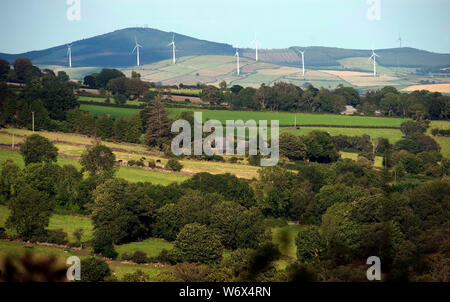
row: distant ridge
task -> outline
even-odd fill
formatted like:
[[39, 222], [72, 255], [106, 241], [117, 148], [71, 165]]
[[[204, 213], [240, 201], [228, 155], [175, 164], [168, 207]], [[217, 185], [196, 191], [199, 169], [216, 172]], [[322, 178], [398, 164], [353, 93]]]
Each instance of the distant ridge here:
[[[150, 28], [128, 28], [73, 42], [72, 53], [73, 67], [127, 67], [135, 65], [136, 57], [130, 54], [134, 46], [134, 36], [138, 41], [142, 46], [140, 59], [142, 64], [149, 64], [171, 58], [171, 49], [166, 45], [172, 41], [172, 33]], [[339, 60], [351, 58], [365, 58], [370, 56], [371, 50], [358, 50], [329, 47], [302, 47], [295, 46], [284, 49], [259, 50], [260, 61], [284, 65], [297, 65], [300, 61], [299, 50], [306, 50], [307, 65], [311, 67], [325, 67], [340, 66]], [[440, 54], [408, 47], [401, 48], [383, 49], [376, 50], [380, 57], [377, 61], [380, 65], [388, 66], [417, 68], [432, 67], [450, 67], [450, 54]], [[177, 47], [177, 57], [209, 55], [234, 55], [235, 51], [232, 45], [207, 41], [175, 33], [175, 39]], [[67, 48], [65, 44], [47, 49], [17, 54], [0, 53], [0, 58], [13, 62], [18, 57], [29, 57], [36, 65], [58, 65], [63, 66], [67, 65]], [[241, 51], [242, 57], [254, 58], [254, 50], [246, 48]]]

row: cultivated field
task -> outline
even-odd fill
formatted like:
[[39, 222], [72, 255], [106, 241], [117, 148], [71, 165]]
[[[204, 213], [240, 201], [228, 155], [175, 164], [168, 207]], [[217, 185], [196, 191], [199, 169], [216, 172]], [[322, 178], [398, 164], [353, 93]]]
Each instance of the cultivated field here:
[[415, 85], [409, 86], [402, 89], [402, 91], [408, 91], [423, 90], [427, 90], [433, 92], [450, 93], [450, 83], [447, 83], [443, 84], [433, 84]]

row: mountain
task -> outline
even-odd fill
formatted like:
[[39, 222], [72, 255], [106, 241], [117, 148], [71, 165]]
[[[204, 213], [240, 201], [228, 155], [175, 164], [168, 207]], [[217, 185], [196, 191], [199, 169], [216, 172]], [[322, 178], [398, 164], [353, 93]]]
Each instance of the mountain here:
[[[140, 60], [142, 65], [153, 63], [171, 58], [172, 50], [168, 45], [172, 40], [172, 33], [149, 28], [127, 28], [102, 35], [74, 42], [72, 49], [72, 57], [73, 67], [127, 67], [136, 65], [136, 55], [131, 54], [135, 44], [135, 37], [140, 45], [142, 45]], [[298, 66], [301, 61], [299, 50], [306, 50], [307, 66], [314, 68], [323, 68], [341, 66], [349, 66], [353, 69], [358, 70], [365, 58], [371, 57], [371, 50], [357, 50], [328, 47], [301, 47], [295, 46], [284, 49], [259, 50], [259, 57], [261, 61], [281, 65], [293, 65]], [[382, 49], [376, 51], [379, 57], [377, 61], [381, 66], [420, 68], [426, 68], [430, 67], [441, 68], [450, 67], [450, 54], [440, 54], [407, 47], [402, 48]], [[202, 40], [179, 34], [175, 34], [177, 57], [211, 55], [220, 55], [233, 56], [235, 52], [232, 45]], [[8, 54], [0, 53], [0, 57], [11, 62], [18, 57], [29, 57], [36, 65], [67, 65], [67, 45], [59, 46], [39, 51], [33, 51], [20, 54]], [[241, 49], [241, 57], [254, 58], [256, 52], [252, 49]]]
[[[167, 46], [172, 40], [173, 33], [166, 32], [155, 29], [147, 28], [127, 28], [102, 35], [73, 42], [72, 51], [72, 63], [73, 67], [87, 67], [91, 66], [114, 67], [121, 67], [132, 66], [136, 64], [136, 54], [131, 54], [135, 44], [135, 37], [140, 45], [144, 47], [140, 49], [140, 60], [141, 64], [148, 64], [167, 59], [172, 57], [172, 48]], [[206, 41], [189, 37], [181, 34], [175, 34], [175, 38], [177, 53], [177, 57], [186, 56], [197, 56], [210, 54], [217, 55], [234, 55], [234, 50], [231, 45]], [[67, 65], [67, 45], [59, 46], [39, 51], [35, 51], [19, 54], [6, 54], [0, 53], [0, 57], [11, 62], [18, 57], [28, 57], [37, 65]]]

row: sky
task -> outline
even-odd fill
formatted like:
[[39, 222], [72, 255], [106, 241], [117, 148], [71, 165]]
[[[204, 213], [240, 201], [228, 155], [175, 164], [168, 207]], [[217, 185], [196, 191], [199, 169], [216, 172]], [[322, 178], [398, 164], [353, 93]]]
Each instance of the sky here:
[[358, 49], [378, 49], [399, 47], [399, 34], [402, 39], [402, 45], [440, 53], [450, 53], [450, 0], [220, 0], [36, 0], [1, 0], [0, 5], [0, 52], [15, 53], [44, 49], [128, 27], [148, 27], [182, 34], [211, 41], [227, 43], [239, 48], [252, 47], [251, 43], [256, 33], [260, 48], [283, 48], [293, 46], [325, 46]]

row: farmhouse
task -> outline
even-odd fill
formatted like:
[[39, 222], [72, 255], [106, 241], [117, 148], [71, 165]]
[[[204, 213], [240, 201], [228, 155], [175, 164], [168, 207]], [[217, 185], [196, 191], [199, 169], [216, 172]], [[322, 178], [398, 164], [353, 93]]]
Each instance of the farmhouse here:
[[357, 113], [357, 109], [350, 105], [346, 105], [348, 106], [345, 106], [345, 110], [341, 111], [340, 115], [351, 115], [355, 113], [356, 111]]

